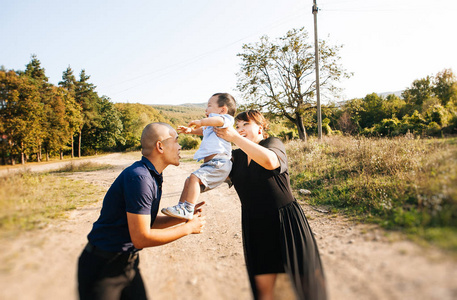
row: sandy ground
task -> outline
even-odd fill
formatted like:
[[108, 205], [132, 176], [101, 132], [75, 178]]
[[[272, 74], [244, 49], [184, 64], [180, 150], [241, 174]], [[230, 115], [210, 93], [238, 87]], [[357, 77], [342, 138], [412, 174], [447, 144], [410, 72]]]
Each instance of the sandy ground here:
[[[387, 233], [375, 226], [355, 224], [341, 216], [321, 213], [304, 204], [302, 205], [317, 239], [328, 283], [329, 299], [339, 300], [352, 299], [457, 299], [457, 262], [438, 250], [430, 248], [425, 249], [395, 234]], [[240, 203], [234, 190], [224, 186], [200, 196], [206, 203], [204, 212], [207, 217], [206, 231], [199, 235], [192, 235], [170, 244], [140, 251], [141, 267], [148, 294], [153, 299], [252, 299], [244, 263], [240, 222]], [[77, 259], [86, 242], [86, 236], [99, 214], [101, 199], [96, 204], [79, 208], [71, 212], [66, 219], [53, 222], [46, 228], [25, 233], [0, 243], [0, 299], [77, 299], [76, 284]], [[65, 175], [71, 178], [82, 180], [108, 188], [121, 170], [133, 162], [131, 155], [112, 154], [90, 159], [114, 165], [115, 169]], [[177, 203], [185, 178], [198, 166], [194, 163], [183, 163], [178, 167], [170, 166], [164, 172], [164, 179], [162, 207]], [[285, 275], [278, 280], [276, 291], [277, 299], [294, 299]], [[39, 172], [62, 166], [56, 163], [30, 168]], [[18, 169], [0, 170], [0, 176], [4, 176]]]

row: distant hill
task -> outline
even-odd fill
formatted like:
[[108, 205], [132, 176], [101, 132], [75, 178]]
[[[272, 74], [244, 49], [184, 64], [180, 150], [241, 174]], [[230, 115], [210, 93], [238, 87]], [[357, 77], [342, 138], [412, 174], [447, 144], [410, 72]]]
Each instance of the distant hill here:
[[200, 119], [205, 117], [205, 113], [206, 103], [188, 103], [190, 104], [174, 105], [150, 105], [154, 108], [159, 111], [161, 115], [163, 115], [166, 119], [170, 120], [170, 123], [175, 126], [182, 125], [187, 125], [188, 122], [192, 120]]
[[187, 103], [179, 105], [179, 106], [192, 107], [198, 107], [203, 108], [205, 109], [207, 105], [207, 103], [205, 102], [203, 103]]
[[[400, 97], [404, 90], [400, 90], [400, 91], [391, 92], [375, 93], [380, 97], [385, 98], [389, 95], [394, 95]], [[341, 107], [347, 103], [349, 101], [353, 99], [346, 99], [348, 100], [344, 100], [336, 102], [335, 103], [336, 107]], [[360, 97], [363, 98], [365, 97]]]
[[400, 90], [400, 91], [391, 92], [377, 93], [380, 97], [384, 97], [384, 98], [388, 96], [389, 95], [395, 94], [393, 95], [400, 97], [401, 97], [401, 93], [402, 94], [404, 90]]

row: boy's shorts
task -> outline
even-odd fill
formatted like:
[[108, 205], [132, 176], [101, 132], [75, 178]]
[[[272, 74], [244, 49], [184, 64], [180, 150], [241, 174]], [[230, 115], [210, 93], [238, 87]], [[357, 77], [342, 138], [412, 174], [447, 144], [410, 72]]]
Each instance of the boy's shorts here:
[[230, 173], [232, 166], [232, 162], [229, 156], [225, 155], [217, 155], [209, 161], [202, 164], [199, 169], [198, 169], [191, 174], [193, 174], [200, 179], [204, 186], [200, 187], [202, 192], [207, 191], [213, 189], [221, 184], [226, 180]]

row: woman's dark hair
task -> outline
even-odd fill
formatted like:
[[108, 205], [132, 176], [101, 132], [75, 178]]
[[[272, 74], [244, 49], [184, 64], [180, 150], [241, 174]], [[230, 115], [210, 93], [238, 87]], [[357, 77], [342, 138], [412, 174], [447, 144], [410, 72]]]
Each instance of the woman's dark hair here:
[[232, 116], [234, 116], [236, 112], [236, 102], [233, 96], [227, 93], [217, 93], [212, 96], [212, 97], [217, 96], [217, 103], [219, 107], [221, 107], [226, 106], [228, 109], [228, 114]]
[[238, 114], [235, 118], [235, 122], [238, 121], [244, 121], [248, 122], [250, 121], [254, 121], [257, 125], [262, 126], [263, 130], [263, 137], [266, 138], [269, 136], [267, 132], [268, 129], [269, 131], [269, 124], [265, 117], [264, 118], [263, 114], [256, 110], [249, 110]]

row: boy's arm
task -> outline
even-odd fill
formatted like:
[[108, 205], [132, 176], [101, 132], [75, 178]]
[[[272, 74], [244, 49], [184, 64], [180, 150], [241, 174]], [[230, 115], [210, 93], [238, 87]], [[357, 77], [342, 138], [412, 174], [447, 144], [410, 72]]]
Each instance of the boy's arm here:
[[190, 122], [189, 123], [188, 125], [189, 127], [194, 126], [197, 128], [204, 126], [208, 126], [219, 127], [224, 125], [224, 120], [223, 118], [218, 116], [214, 116], [214, 117], [205, 118], [200, 120], [194, 120]]

